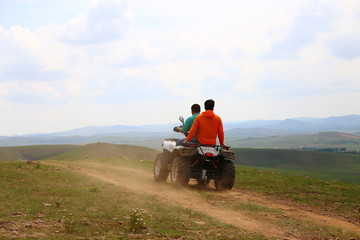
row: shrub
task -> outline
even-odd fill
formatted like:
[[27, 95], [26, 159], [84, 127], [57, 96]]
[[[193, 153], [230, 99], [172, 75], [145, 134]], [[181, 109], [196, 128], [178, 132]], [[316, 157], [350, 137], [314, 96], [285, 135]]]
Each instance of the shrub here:
[[139, 231], [140, 229], [145, 227], [145, 219], [147, 211], [145, 209], [133, 208], [130, 212], [129, 227], [129, 231], [134, 233]]

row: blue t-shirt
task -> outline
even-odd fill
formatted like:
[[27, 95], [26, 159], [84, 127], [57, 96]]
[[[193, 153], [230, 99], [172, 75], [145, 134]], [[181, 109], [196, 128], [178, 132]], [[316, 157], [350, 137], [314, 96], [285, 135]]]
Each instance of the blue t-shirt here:
[[195, 119], [200, 113], [196, 113], [194, 114], [188, 118], [186, 120], [184, 124], [181, 129], [184, 132], [186, 132], [190, 131], [191, 128]]

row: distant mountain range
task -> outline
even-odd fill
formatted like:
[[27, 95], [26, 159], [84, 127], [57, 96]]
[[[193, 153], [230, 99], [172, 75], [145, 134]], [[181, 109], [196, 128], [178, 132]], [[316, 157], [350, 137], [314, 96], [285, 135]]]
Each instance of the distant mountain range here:
[[[153, 145], [158, 146], [161, 139], [173, 137], [180, 138], [184, 136], [172, 131], [173, 127], [180, 124], [176, 123], [151, 125], [133, 126], [122, 125], [106, 126], [91, 126], [60, 132], [45, 134], [35, 134], [16, 136], [0, 136], [0, 146], [16, 146], [46, 144], [83, 144], [101, 141], [104, 142], [140, 145], [154, 147]], [[257, 138], [273, 136], [301, 135], [308, 134], [314, 134], [322, 132], [343, 132], [350, 133], [354, 135], [360, 135], [360, 115], [347, 115], [347, 116], [320, 118], [299, 118], [280, 120], [262, 120], [229, 122], [224, 122], [225, 134], [226, 138]]]
[[327, 131], [348, 131], [355, 132], [360, 130], [360, 115], [349, 115], [345, 116], [336, 117], [320, 118], [299, 118], [280, 120], [259, 120], [244, 122], [236, 122], [228, 123], [228, 129], [237, 128], [234, 126], [238, 126], [238, 128], [256, 128], [273, 129], [286, 131], [290, 133], [313, 133]]

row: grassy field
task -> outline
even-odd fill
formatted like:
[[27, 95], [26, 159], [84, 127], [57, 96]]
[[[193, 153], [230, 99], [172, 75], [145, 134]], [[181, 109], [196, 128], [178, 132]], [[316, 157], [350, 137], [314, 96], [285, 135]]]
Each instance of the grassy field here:
[[[69, 171], [55, 166], [45, 165], [41, 160], [29, 165], [23, 161], [8, 161], [0, 162], [0, 238], [33, 239], [273, 239], [262, 235], [248, 232], [209, 216], [206, 211], [201, 212], [184, 207], [171, 205], [160, 201], [157, 196], [143, 192], [135, 192], [121, 186], [110, 184], [76, 172], [80, 168], [85, 167], [117, 177], [134, 177], [134, 168], [150, 174], [152, 170], [154, 156], [159, 152], [148, 148], [97, 143], [78, 147], [45, 160], [72, 166]], [[235, 186], [238, 192], [254, 192], [268, 198], [265, 202], [284, 201], [300, 209], [308, 209], [328, 215], [332, 215], [360, 224], [360, 185], [331, 180], [326, 180], [280, 172], [276, 170], [238, 165]], [[250, 216], [256, 220], [268, 221], [279, 227], [291, 229], [297, 232], [305, 232], [310, 239], [323, 239], [334, 236], [344, 239], [357, 239], [357, 235], [288, 216], [281, 210], [249, 201], [245, 201], [212, 191], [196, 189], [192, 191], [199, 195], [204, 202], [212, 204], [220, 209], [227, 209]], [[144, 208], [144, 223], [134, 219], [134, 210], [140, 214]], [[150, 181], [145, 175], [138, 174], [134, 181], [139, 183]], [[252, 156], [250, 150], [240, 149], [241, 156]], [[283, 152], [288, 159], [293, 159], [293, 152]], [[277, 166], [281, 165], [274, 156], [270, 161]], [[305, 161], [310, 156], [304, 155], [301, 159]], [[137, 229], [137, 224], [144, 226]], [[338, 162], [335, 158], [331, 162]]]
[[[62, 171], [54, 167], [44, 165], [40, 163], [31, 165], [21, 162], [0, 162], [0, 180], [2, 185], [0, 192], [0, 238], [33, 239], [143, 239], [249, 239], [269, 239], [255, 234], [247, 233], [227, 224], [223, 224], [202, 213], [175, 206], [167, 206], [160, 202], [150, 195], [134, 193], [120, 187], [115, 187], [78, 174]], [[143, 209], [147, 212], [142, 214], [145, 220], [144, 226], [132, 233], [134, 226], [141, 221], [132, 218], [131, 211], [134, 209], [139, 212]], [[142, 166], [147, 167], [148, 163]]]
[[316, 178], [330, 180], [339, 180], [349, 182], [349, 183], [360, 184], [360, 155], [355, 155], [339, 153], [326, 153], [309, 151], [274, 149], [246, 149], [232, 148], [236, 155], [236, 162], [242, 165], [266, 168], [274, 168], [281, 172], [292, 174], [310, 176]]
[[253, 191], [273, 197], [285, 200], [289, 200], [312, 207], [316, 207], [330, 213], [335, 213], [342, 216], [351, 218], [360, 221], [360, 185], [351, 184], [338, 181], [326, 181], [304, 176], [298, 176], [291, 174], [279, 173], [278, 171], [239, 166], [238, 166], [236, 186], [242, 189]]

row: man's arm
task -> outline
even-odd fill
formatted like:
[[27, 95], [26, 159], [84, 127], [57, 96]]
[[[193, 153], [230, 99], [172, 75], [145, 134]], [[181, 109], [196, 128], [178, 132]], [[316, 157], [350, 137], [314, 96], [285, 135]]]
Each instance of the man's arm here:
[[195, 118], [194, 122], [186, 139], [186, 141], [189, 141], [194, 137], [198, 127], [198, 118]]
[[181, 132], [186, 133], [190, 131], [192, 125], [192, 121], [190, 116], [189, 118], [187, 118], [184, 124], [181, 129]]
[[190, 117], [186, 119], [185, 122], [182, 127], [176, 127], [175, 126], [174, 131], [179, 132], [186, 134], [188, 133], [190, 129], [192, 124], [191, 117]]
[[222, 121], [220, 117], [219, 118], [218, 132], [218, 136], [220, 144], [221, 145], [225, 145], [224, 142], [224, 134]]
[[181, 130], [183, 129], [179, 127], [175, 127], [174, 130], [174, 131], [179, 132], [185, 133]]

